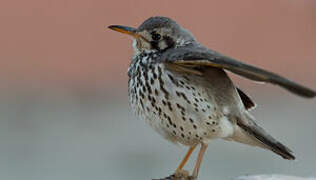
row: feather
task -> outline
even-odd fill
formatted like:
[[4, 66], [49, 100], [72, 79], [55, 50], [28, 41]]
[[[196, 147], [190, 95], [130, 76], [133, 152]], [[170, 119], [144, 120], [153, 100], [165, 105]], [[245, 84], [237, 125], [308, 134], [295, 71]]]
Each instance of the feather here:
[[280, 76], [276, 74], [262, 69], [242, 62], [237, 60], [221, 54], [217, 52], [206, 48], [201, 45], [197, 44], [193, 44], [191, 45], [174, 49], [169, 49], [164, 52], [158, 62], [165, 63], [172, 63], [184, 65], [192, 65], [209, 66], [226, 69], [234, 73], [255, 81], [266, 82], [278, 85], [284, 88], [293, 93], [306, 98], [312, 98], [316, 96], [316, 92], [309, 88], [303, 86], [297, 83]]

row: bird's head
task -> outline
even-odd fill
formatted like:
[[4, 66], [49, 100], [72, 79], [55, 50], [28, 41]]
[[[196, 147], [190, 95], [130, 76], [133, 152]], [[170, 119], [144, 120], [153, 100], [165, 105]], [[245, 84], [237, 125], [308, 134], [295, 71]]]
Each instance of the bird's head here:
[[162, 52], [166, 50], [171, 48], [175, 48], [185, 46], [196, 42], [195, 38], [190, 32], [183, 28], [181, 26], [171, 19], [166, 17], [151, 17], [142, 23], [138, 28], [134, 28], [125, 26], [117, 25], [112, 25], [108, 27], [111, 29], [123, 33], [130, 35], [134, 38], [133, 43], [133, 47], [136, 55], [137, 54], [148, 51], [151, 52]]

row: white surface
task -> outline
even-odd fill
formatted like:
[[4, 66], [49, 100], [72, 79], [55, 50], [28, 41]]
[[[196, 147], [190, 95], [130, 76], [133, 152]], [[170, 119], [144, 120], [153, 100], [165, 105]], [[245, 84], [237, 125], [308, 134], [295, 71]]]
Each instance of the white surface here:
[[292, 176], [278, 175], [255, 175], [253, 176], [243, 176], [236, 179], [234, 180], [316, 180], [316, 178], [305, 178]]

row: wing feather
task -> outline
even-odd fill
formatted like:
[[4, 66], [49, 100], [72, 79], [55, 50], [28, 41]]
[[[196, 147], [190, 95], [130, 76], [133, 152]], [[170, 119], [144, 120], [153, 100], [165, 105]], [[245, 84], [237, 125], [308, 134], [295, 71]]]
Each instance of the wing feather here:
[[161, 57], [160, 62], [173, 63], [185, 65], [190, 65], [209, 66], [221, 68], [228, 70], [234, 73], [252, 80], [256, 81], [265, 82], [278, 85], [288, 90], [293, 93], [306, 98], [312, 98], [316, 96], [316, 92], [309, 88], [303, 86], [297, 83], [292, 81], [272, 72], [250, 65], [229, 57], [221, 54], [217, 52], [206, 48], [202, 46], [197, 44], [192, 45], [178, 48], [174, 49], [170, 49], [164, 52]]

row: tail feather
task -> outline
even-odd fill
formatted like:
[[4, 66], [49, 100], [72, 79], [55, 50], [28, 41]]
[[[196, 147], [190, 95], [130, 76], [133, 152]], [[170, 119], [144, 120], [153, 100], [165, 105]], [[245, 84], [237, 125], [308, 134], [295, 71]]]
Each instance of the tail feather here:
[[247, 123], [241, 120], [237, 120], [237, 125], [242, 129], [249, 135], [253, 137], [253, 139], [257, 140], [260, 144], [259, 146], [266, 148], [270, 150], [283, 157], [284, 159], [293, 160], [295, 159], [295, 156], [293, 155], [291, 150], [276, 140], [274, 138], [264, 131], [264, 129], [259, 126], [251, 119], [250, 115]]

